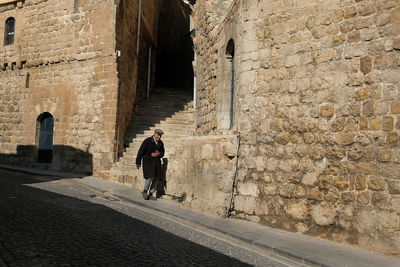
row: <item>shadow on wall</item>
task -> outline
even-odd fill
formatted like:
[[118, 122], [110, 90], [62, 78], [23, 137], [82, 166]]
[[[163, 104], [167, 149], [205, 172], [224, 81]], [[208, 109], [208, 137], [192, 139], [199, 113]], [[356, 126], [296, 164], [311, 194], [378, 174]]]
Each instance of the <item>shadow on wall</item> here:
[[54, 145], [51, 152], [51, 158], [49, 163], [42, 163], [38, 162], [39, 158], [39, 151], [37, 147], [32, 145], [18, 145], [16, 154], [0, 154], [0, 163], [4, 164], [31, 167], [38, 167], [55, 170], [91, 175], [93, 171], [93, 157], [91, 153], [70, 146], [58, 145]]

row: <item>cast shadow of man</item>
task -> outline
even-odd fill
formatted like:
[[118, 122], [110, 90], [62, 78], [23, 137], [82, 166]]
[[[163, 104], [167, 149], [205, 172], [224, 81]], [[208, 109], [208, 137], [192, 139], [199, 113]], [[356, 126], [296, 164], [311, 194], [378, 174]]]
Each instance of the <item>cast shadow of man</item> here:
[[167, 188], [166, 175], [168, 164], [168, 160], [167, 158], [163, 158], [162, 161], [161, 171], [159, 179], [157, 184], [156, 191], [156, 197], [159, 198], [165, 194], [165, 189]]

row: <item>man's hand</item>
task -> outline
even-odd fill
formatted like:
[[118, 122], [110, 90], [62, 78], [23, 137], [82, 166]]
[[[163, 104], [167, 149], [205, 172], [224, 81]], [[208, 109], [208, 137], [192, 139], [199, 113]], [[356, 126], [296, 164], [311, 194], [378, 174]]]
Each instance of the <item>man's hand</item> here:
[[157, 157], [160, 156], [160, 153], [157, 149], [155, 152], [151, 153], [152, 158], [153, 157]]
[[141, 165], [136, 165], [137, 169], [140, 169]]

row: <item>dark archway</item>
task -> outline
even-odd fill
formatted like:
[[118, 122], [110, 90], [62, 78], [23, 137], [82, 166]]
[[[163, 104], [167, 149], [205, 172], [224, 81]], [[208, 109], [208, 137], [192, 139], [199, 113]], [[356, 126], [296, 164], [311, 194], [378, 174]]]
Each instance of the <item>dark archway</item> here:
[[50, 113], [46, 112], [40, 115], [37, 119], [37, 126], [36, 128], [37, 136], [38, 154], [38, 163], [51, 163], [53, 154], [53, 136], [54, 118]]
[[165, 0], [161, 9], [158, 25], [158, 41], [157, 62], [155, 80], [155, 85], [158, 87], [163, 87], [178, 88], [188, 90], [193, 89], [193, 84], [194, 74], [192, 64], [194, 58], [193, 45], [190, 26], [190, 15], [191, 11], [189, 7], [181, 1], [171, 0]]

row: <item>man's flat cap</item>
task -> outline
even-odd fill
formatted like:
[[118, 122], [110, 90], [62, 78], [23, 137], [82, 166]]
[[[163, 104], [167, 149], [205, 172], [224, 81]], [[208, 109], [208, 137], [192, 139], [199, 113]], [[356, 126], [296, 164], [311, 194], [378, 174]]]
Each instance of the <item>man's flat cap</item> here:
[[154, 132], [160, 135], [164, 134], [164, 132], [160, 129], [155, 129], [155, 131]]

